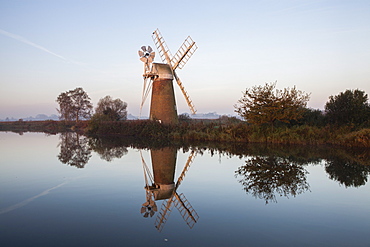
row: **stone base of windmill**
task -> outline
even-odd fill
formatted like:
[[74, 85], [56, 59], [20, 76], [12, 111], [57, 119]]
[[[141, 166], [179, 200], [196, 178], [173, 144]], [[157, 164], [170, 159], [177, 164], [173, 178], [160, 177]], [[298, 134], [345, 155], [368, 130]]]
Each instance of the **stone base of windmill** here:
[[172, 71], [169, 65], [157, 63], [153, 63], [153, 70], [156, 72], [157, 76], [153, 81], [152, 90], [152, 94], [150, 110], [150, 119], [158, 121], [165, 124], [178, 124], [178, 117], [173, 84], [173, 78]]

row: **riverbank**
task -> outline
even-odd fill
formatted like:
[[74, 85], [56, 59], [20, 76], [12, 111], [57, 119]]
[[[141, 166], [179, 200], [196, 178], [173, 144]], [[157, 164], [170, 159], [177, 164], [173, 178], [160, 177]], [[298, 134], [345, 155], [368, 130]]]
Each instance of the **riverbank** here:
[[59, 121], [32, 121], [0, 122], [0, 131], [10, 131], [18, 133], [29, 132], [42, 132], [53, 134], [69, 131], [76, 131], [88, 135], [116, 135], [157, 140], [194, 141], [235, 142], [246, 143], [263, 143], [317, 145], [328, 144], [352, 147], [370, 147], [370, 128], [356, 129], [347, 126], [339, 127], [327, 126], [321, 127], [302, 125], [298, 125], [290, 127], [278, 127], [272, 128], [250, 125], [241, 121], [235, 121], [231, 119], [223, 120], [191, 120], [181, 121], [176, 125], [165, 125], [155, 121], [145, 120], [118, 121], [106, 122], [100, 122], [80, 121], [80, 123]]
[[0, 122], [0, 131], [8, 131], [17, 133], [21, 134], [25, 132], [41, 132], [51, 134], [55, 134], [68, 131], [78, 131], [83, 133], [85, 129], [86, 129], [88, 125], [88, 121], [80, 121], [79, 123], [73, 122], [58, 121], [50, 120], [44, 121], [24, 121]]

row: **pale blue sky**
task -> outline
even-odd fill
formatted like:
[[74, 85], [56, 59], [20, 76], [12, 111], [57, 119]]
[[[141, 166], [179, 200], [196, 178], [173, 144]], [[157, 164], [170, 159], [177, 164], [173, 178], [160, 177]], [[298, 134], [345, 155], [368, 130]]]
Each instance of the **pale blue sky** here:
[[[76, 0], [68, 1], [0, 0], [0, 119], [7, 117], [29, 117], [40, 113], [51, 114], [56, 113], [56, 98], [62, 92], [82, 86], [90, 97], [95, 107], [99, 99], [107, 95], [128, 102], [128, 112], [138, 116], [141, 99], [143, 65], [136, 53], [142, 44], [154, 46], [150, 34], [159, 27], [173, 55], [187, 36], [191, 36], [199, 48], [183, 69], [177, 71], [197, 109], [200, 113], [215, 112], [222, 114], [234, 114], [233, 106], [242, 95], [242, 91], [253, 86], [276, 81], [278, 88], [295, 87], [312, 95], [308, 107], [323, 109], [330, 95], [335, 95], [348, 89], [360, 89], [370, 94], [370, 1], [366, 0], [318, 0], [212, 1], [193, 0], [181, 1], [108, 1], [88, 1]], [[176, 84], [177, 105], [179, 113], [190, 112]], [[142, 113], [148, 114], [149, 101]]]

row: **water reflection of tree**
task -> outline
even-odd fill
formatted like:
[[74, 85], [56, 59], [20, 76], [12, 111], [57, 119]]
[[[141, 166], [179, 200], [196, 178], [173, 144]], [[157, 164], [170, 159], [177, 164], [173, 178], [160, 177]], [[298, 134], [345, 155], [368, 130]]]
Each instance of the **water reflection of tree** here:
[[352, 160], [348, 160], [337, 157], [334, 157], [327, 161], [325, 165], [325, 169], [328, 174], [330, 179], [337, 181], [341, 184], [345, 185], [345, 187], [358, 187], [366, 184], [368, 175], [370, 171], [370, 167], [359, 164]]
[[88, 144], [88, 138], [77, 133], [73, 132], [65, 132], [60, 134], [60, 140], [59, 144], [60, 148], [60, 152], [58, 158], [62, 163], [79, 168], [84, 168], [91, 156], [91, 150]]
[[309, 185], [306, 180], [306, 175], [308, 172], [304, 169], [302, 165], [290, 162], [288, 159], [275, 156], [255, 156], [245, 161], [245, 165], [238, 168], [235, 175], [237, 177], [242, 177], [239, 181], [243, 186], [247, 194], [251, 194], [257, 198], [264, 199], [266, 203], [273, 202], [277, 202], [276, 195], [288, 197], [290, 196], [295, 196], [309, 190]]
[[325, 167], [330, 179], [337, 181], [347, 187], [353, 186], [358, 187], [366, 184], [370, 173], [370, 150], [367, 148], [354, 148], [334, 147], [329, 145], [319, 146], [281, 145], [245, 144], [241, 144], [237, 143], [233, 144], [221, 143], [221, 145], [210, 144], [203, 144], [202, 153], [208, 149], [211, 154], [218, 153], [224, 155], [231, 156], [235, 155], [241, 158], [253, 156], [260, 157], [282, 157], [279, 159], [287, 159], [293, 163], [303, 165], [310, 165], [326, 163]]
[[122, 156], [127, 154], [128, 152], [127, 148], [121, 144], [122, 143], [116, 141], [117, 138], [91, 138], [89, 142], [90, 146], [95, 152], [99, 154], [100, 158], [109, 162], [113, 160], [115, 158], [121, 158]]

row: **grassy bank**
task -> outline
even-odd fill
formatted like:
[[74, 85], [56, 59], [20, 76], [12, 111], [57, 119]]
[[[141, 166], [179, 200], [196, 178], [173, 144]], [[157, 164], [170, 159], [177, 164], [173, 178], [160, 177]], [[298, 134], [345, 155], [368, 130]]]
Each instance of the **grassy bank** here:
[[145, 120], [129, 121], [95, 122], [82, 121], [77, 124], [73, 122], [53, 121], [27, 122], [28, 121], [8, 122], [4, 122], [0, 123], [0, 131], [11, 131], [19, 133], [26, 132], [36, 132], [57, 133], [67, 131], [79, 131], [89, 135], [113, 135], [128, 136], [136, 138], [143, 138], [155, 140], [194, 141], [230, 142], [243, 143], [264, 143], [318, 145], [325, 144], [331, 144], [350, 147], [370, 147], [370, 129], [354, 129], [350, 127], [334, 127], [330, 126], [318, 127], [305, 125], [288, 127], [287, 126], [271, 128], [264, 126], [249, 125], [245, 122], [225, 120], [214, 120], [196, 121], [192, 120], [182, 121], [177, 125], [165, 125], [158, 122]]
[[45, 121], [24, 121], [4, 122], [0, 122], [0, 131], [9, 131], [21, 134], [25, 132], [40, 132], [52, 134], [55, 134], [68, 131], [79, 131], [84, 132], [88, 124], [88, 121], [81, 121], [77, 124], [74, 122], [58, 121], [49, 120]]
[[154, 121], [127, 121], [94, 123], [90, 123], [86, 129], [86, 133], [103, 135], [106, 134], [117, 134], [127, 136], [144, 137], [154, 139], [166, 139], [178, 141], [204, 141], [227, 142], [254, 143], [296, 144], [312, 145], [331, 144], [352, 147], [370, 147], [370, 129], [364, 129], [356, 130], [350, 127], [336, 127], [332, 126], [318, 127], [305, 125], [288, 127], [279, 127], [273, 128], [262, 126], [250, 125], [244, 122], [239, 121], [221, 120], [217, 120], [193, 121], [195, 120], [182, 121], [177, 125], [164, 125]]

